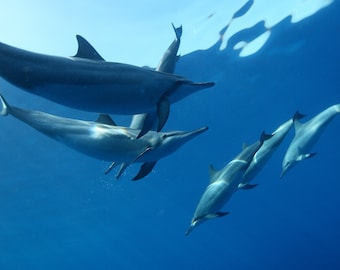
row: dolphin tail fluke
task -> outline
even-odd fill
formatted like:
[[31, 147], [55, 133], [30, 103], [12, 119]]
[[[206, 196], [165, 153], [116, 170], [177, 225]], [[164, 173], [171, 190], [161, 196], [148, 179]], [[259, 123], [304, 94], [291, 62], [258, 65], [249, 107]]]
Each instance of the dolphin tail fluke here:
[[181, 38], [182, 34], [182, 25], [177, 28], [175, 27], [173, 23], [172, 22], [172, 26], [175, 32], [177, 40], [178, 39], [179, 40]]
[[3, 96], [0, 93], [0, 100], [1, 104], [0, 115], [3, 116], [7, 116], [8, 114], [8, 107], [9, 107]]
[[143, 178], [149, 174], [152, 170], [156, 164], [156, 160], [155, 162], [147, 162], [142, 165], [139, 172], [138, 173], [132, 180], [135, 181], [139, 180]]

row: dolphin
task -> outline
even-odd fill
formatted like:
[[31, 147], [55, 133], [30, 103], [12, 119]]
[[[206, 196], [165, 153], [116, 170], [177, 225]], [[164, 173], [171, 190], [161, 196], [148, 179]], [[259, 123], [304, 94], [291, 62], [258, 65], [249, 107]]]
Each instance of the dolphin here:
[[198, 225], [209, 219], [223, 216], [229, 213], [219, 211], [227, 202], [238, 188], [238, 186], [242, 180], [243, 175], [247, 169], [257, 151], [260, 149], [264, 141], [273, 136], [262, 133], [260, 140], [249, 146], [245, 147], [239, 155], [238, 155], [221, 170], [217, 171], [210, 165], [210, 182], [202, 196], [194, 213], [189, 229], [186, 231], [185, 235], [187, 235]]
[[340, 103], [329, 107], [305, 123], [301, 123], [298, 119], [294, 119], [295, 135], [288, 148], [285, 154], [282, 164], [282, 171], [280, 177], [284, 176], [288, 170], [295, 166], [300, 161], [313, 157], [317, 153], [311, 153], [310, 151], [333, 118], [340, 113]]
[[181, 40], [182, 32], [182, 25], [177, 28], [172, 24], [176, 37], [175, 39], [170, 45], [164, 54], [158, 66], [157, 66], [156, 70], [159, 71], [170, 73], [174, 73], [177, 61], [178, 61], [180, 56], [178, 55], [177, 55]]
[[10, 106], [0, 94], [0, 115], [4, 116], [11, 115], [21, 121], [49, 137], [56, 140], [73, 149], [84, 154], [100, 160], [110, 161], [114, 160], [118, 164], [122, 164], [116, 177], [119, 178], [125, 169], [131, 164], [137, 162], [143, 163], [140, 170], [133, 180], [137, 180], [146, 176], [153, 168], [157, 161], [173, 153], [187, 142], [208, 129], [204, 127], [188, 132], [181, 131], [161, 132], [150, 131], [140, 138], [136, 139], [139, 131], [134, 129], [112, 125], [107, 115], [98, 119], [103, 122], [86, 121], [61, 117], [34, 110], [27, 110]]
[[249, 166], [243, 176], [241, 183], [239, 184], [239, 188], [245, 189], [249, 189], [258, 185], [256, 184], [249, 184], [250, 181], [255, 178], [255, 177], [261, 170], [285, 138], [288, 133], [291, 129], [293, 127], [294, 119], [300, 119], [305, 117], [297, 111], [292, 118], [280, 125], [275, 131], [271, 133], [272, 137], [265, 141], [264, 141], [262, 146], [255, 154]]
[[176, 102], [197, 91], [214, 86], [214, 82], [194, 82], [181, 76], [147, 69], [127, 64], [105, 61], [93, 47], [82, 37], [77, 34], [78, 50], [76, 55], [72, 57], [63, 57], [40, 54], [24, 50], [0, 43], [0, 76], [7, 81], [22, 89], [63, 105], [82, 110], [110, 114], [130, 115], [157, 111], [158, 123], [157, 131], [161, 130], [168, 117], [171, 103]]
[[[156, 69], [156, 71], [170, 73], [174, 73], [175, 68], [176, 64], [179, 59], [180, 55], [177, 55], [180, 44], [180, 40], [182, 35], [182, 25], [177, 28], [172, 24], [172, 26], [175, 32], [176, 37], [174, 41], [170, 45], [164, 54], [161, 60]], [[140, 129], [141, 131], [140, 136], [144, 135], [146, 131], [150, 129], [154, 130], [156, 128], [157, 112], [148, 112], [150, 113], [138, 114], [134, 115], [130, 124], [130, 128]]]

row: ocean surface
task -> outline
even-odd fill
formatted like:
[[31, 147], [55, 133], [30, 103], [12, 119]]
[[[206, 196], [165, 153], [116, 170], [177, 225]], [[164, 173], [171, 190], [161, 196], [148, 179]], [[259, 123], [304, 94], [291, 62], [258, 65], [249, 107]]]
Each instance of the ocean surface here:
[[[209, 130], [188, 143], [171, 155], [159, 161], [150, 175], [136, 183], [130, 180], [138, 171], [139, 163], [129, 167], [119, 181], [112, 174], [103, 175], [109, 164], [78, 153], [41, 134], [10, 116], [0, 118], [0, 270], [19, 269], [145, 269], [149, 270], [172, 269], [259, 269], [263, 270], [328, 269], [340, 269], [340, 116], [336, 117], [327, 128], [313, 150], [318, 155], [300, 163], [280, 180], [281, 162], [294, 133], [293, 129], [253, 182], [259, 184], [255, 189], [236, 192], [223, 210], [231, 213], [227, 216], [210, 220], [197, 227], [189, 236], [184, 236], [200, 197], [209, 182], [209, 164], [220, 169], [242, 150], [242, 144], [255, 142], [264, 130], [269, 133], [293, 116], [296, 110], [307, 115], [305, 121], [332, 105], [340, 102], [340, 40], [339, 1], [335, 1], [331, 6], [300, 22], [292, 25], [287, 18], [272, 29], [271, 38], [260, 51], [250, 57], [240, 58], [232, 48], [236, 43], [231, 39], [226, 50], [220, 51], [218, 42], [207, 50], [197, 51], [181, 56], [175, 72], [197, 81], [215, 81], [216, 86], [197, 93], [173, 105], [169, 119], [164, 130], [189, 130], [208, 125]], [[90, 120], [95, 120], [97, 115], [67, 108], [21, 90], [0, 79], [0, 91], [10, 104], [24, 108], [44, 111], [62, 116]], [[120, 125], [129, 125], [130, 117], [113, 116]], [[238, 34], [246, 37], [252, 33], [245, 31]]]

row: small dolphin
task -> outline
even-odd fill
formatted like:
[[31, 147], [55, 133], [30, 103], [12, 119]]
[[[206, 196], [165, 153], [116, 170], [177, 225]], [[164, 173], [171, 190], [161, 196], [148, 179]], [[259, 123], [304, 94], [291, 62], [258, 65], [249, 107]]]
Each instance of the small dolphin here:
[[329, 107], [305, 123], [301, 123], [298, 119], [294, 119], [295, 135], [287, 150], [282, 163], [282, 171], [280, 177], [283, 177], [288, 170], [295, 166], [298, 162], [309, 158], [315, 155], [317, 153], [311, 153], [310, 151], [314, 145], [318, 140], [322, 133], [330, 122], [336, 115], [340, 113], [340, 103]]
[[176, 38], [171, 44], [166, 51], [163, 56], [159, 64], [156, 69], [158, 71], [170, 73], [174, 73], [177, 61], [178, 61], [180, 56], [178, 55], [177, 55], [181, 40], [182, 32], [182, 25], [177, 28], [172, 24], [172, 26], [175, 32]]
[[61, 104], [81, 110], [110, 114], [116, 114], [129, 115], [157, 111], [158, 121], [157, 131], [161, 130], [169, 115], [170, 104], [178, 101], [193, 93], [206, 88], [212, 87], [215, 83], [209, 82], [195, 83], [181, 76], [160, 72], [122, 63], [106, 62], [92, 46], [82, 37], [77, 34], [78, 46], [77, 54], [73, 57], [60, 57], [40, 54], [27, 51], [0, 43], [0, 76], [7, 81], [24, 90]]
[[140, 138], [136, 140], [139, 130], [111, 125], [111, 119], [106, 115], [98, 119], [104, 123], [66, 118], [53, 115], [38, 111], [26, 110], [8, 105], [4, 98], [0, 94], [0, 115], [5, 116], [9, 114], [49, 137], [56, 140], [77, 151], [97, 159], [109, 161], [115, 160], [116, 164], [122, 164], [120, 169], [116, 177], [118, 178], [129, 165], [136, 162], [142, 162], [143, 164], [139, 172], [132, 180], [137, 180], [146, 176], [152, 169], [155, 165], [157, 161], [169, 155], [174, 152], [187, 142], [208, 129], [205, 127], [189, 132], [180, 131], [166, 132], [158, 132], [150, 131]]
[[273, 135], [269, 140], [264, 141], [262, 146], [255, 154], [248, 168], [243, 176], [243, 179], [238, 188], [246, 189], [254, 188], [257, 184], [249, 184], [250, 181], [255, 178], [255, 177], [261, 170], [272, 155], [282, 142], [288, 133], [291, 129], [293, 125], [294, 119], [300, 119], [305, 116], [298, 113], [300, 112], [296, 112], [294, 116], [290, 119], [278, 127], [271, 135]]
[[[176, 39], [172, 42], [164, 54], [156, 70], [156, 71], [170, 73], [174, 73], [175, 67], [177, 62], [179, 58], [179, 55], [177, 55], [180, 44], [180, 41], [182, 33], [182, 26], [177, 28], [172, 24], [174, 30], [176, 35]], [[141, 131], [140, 136], [144, 135], [147, 130], [153, 130], [156, 128], [157, 112], [151, 112], [149, 113], [141, 114], [137, 114], [133, 116], [131, 121], [130, 128], [140, 129]]]
[[243, 175], [247, 169], [255, 154], [261, 147], [264, 141], [273, 136], [262, 133], [260, 140], [247, 147], [221, 170], [217, 172], [211, 165], [210, 170], [210, 183], [203, 194], [196, 209], [189, 228], [185, 234], [188, 235], [193, 229], [195, 227], [208, 219], [219, 217], [226, 215], [229, 212], [220, 212], [221, 209], [231, 197], [238, 188], [238, 186], [242, 180]]

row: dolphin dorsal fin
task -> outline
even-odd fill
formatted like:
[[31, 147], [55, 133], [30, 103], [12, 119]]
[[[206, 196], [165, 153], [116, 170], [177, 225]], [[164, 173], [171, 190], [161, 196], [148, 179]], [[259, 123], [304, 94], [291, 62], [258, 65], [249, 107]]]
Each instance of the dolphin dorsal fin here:
[[96, 122], [103, 124], [115, 126], [117, 126], [113, 119], [107, 114], [99, 114], [98, 118], [97, 118]]
[[78, 43], [78, 50], [75, 56], [73, 57], [91, 60], [96, 61], [105, 61], [104, 59], [94, 48], [86, 39], [79, 35], [76, 35], [76, 36]]
[[209, 174], [210, 184], [214, 182], [215, 182], [215, 181], [217, 177], [216, 178], [217, 172], [217, 171], [212, 164], [210, 164], [209, 169]]
[[300, 110], [297, 110], [294, 115], [293, 118], [294, 122], [295, 120], [299, 120], [305, 117], [307, 115], [303, 114], [302, 114], [298, 111]]

